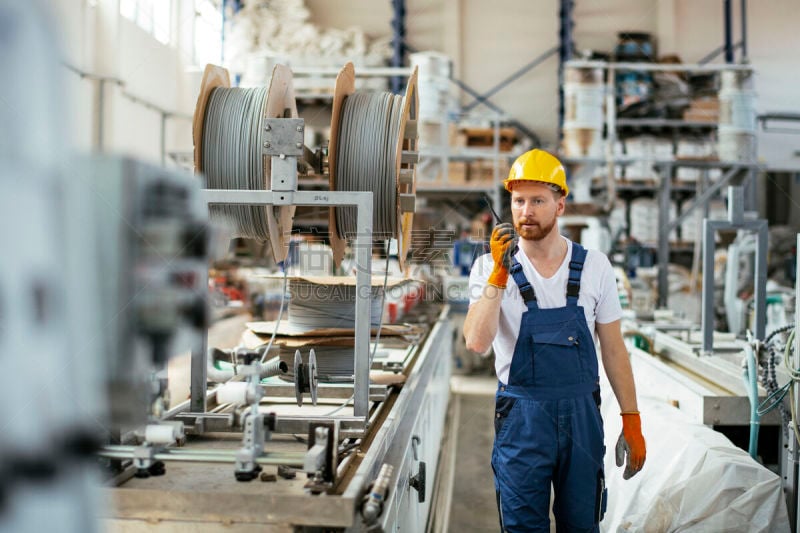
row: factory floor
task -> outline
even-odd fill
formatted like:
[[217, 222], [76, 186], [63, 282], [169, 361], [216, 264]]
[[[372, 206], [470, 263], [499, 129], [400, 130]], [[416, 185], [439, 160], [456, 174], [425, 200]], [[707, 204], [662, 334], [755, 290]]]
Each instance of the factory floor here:
[[[497, 378], [487, 376], [454, 376], [451, 381], [451, 401], [458, 403], [451, 412], [455, 415], [453, 431], [457, 434], [454, 480], [451, 498], [448, 531], [453, 532], [499, 532], [499, 524], [492, 468], [490, 464], [494, 433], [494, 395], [497, 385]], [[551, 515], [551, 531], [556, 532], [555, 525]]]

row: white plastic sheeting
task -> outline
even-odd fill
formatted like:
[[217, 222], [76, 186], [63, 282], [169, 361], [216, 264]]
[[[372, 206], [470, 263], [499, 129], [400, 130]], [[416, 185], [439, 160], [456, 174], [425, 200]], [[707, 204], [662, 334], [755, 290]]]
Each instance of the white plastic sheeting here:
[[603, 393], [602, 413], [605, 424], [607, 454], [605, 458], [606, 482], [609, 493], [608, 510], [601, 526], [602, 531], [649, 533], [662, 532], [781, 532], [790, 530], [780, 477], [754, 461], [744, 450], [736, 447], [722, 434], [695, 422], [677, 408], [639, 393], [639, 407], [641, 412], [643, 432], [647, 443], [647, 459], [643, 470], [628, 481], [622, 480], [622, 469], [615, 466], [613, 448], [621, 430], [619, 407], [607, 382], [602, 385]]
[[252, 54], [262, 54], [285, 61], [291, 59], [293, 64], [303, 64], [309, 62], [315, 66], [340, 66], [344, 58], [366, 65], [379, 65], [391, 56], [390, 38], [370, 39], [361, 28], [351, 27], [346, 29], [320, 28], [310, 22], [310, 13], [303, 0], [250, 0], [230, 21], [225, 38], [225, 52], [226, 66], [237, 72], [247, 72]]

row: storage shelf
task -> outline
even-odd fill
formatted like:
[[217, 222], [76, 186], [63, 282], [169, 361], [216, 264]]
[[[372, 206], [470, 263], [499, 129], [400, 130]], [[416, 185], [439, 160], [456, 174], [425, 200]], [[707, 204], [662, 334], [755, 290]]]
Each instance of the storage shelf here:
[[749, 65], [743, 65], [727, 63], [723, 64], [715, 64], [711, 63], [703, 64], [676, 64], [637, 62], [616, 62], [572, 60], [565, 63], [565, 67], [588, 68], [612, 68], [619, 71], [656, 71], [673, 72], [677, 71], [682, 72], [716, 72], [733, 70], [740, 71], [752, 71], [753, 67]]
[[618, 129], [673, 129], [671, 130], [689, 129], [710, 130], [718, 127], [718, 123], [710, 121], [688, 121], [677, 119], [645, 118], [638, 119], [624, 118], [616, 118], [616, 125]]
[[[661, 189], [661, 184], [635, 183], [616, 183], [615, 188], [617, 195], [634, 196], [644, 195], [649, 196], [658, 194]], [[670, 186], [670, 191], [673, 196], [681, 196], [694, 195], [696, 192], [696, 188], [694, 185], [682, 184], [677, 184], [673, 182]], [[605, 184], [600, 183], [598, 184], [593, 184], [591, 188], [592, 192], [602, 192], [608, 188]]]
[[430, 147], [420, 151], [420, 157], [441, 159], [439, 158], [446, 158], [449, 160], [467, 160], [505, 158], [510, 161], [521, 155], [521, 152], [497, 152], [491, 148], [471, 148], [449, 149], [438, 149]]
[[470, 185], [448, 184], [444, 183], [440, 184], [424, 184], [417, 180], [416, 193], [425, 195], [428, 194], [433, 195], [437, 194], [460, 193], [480, 193], [491, 194], [495, 193], [497, 187], [491, 184], [481, 185]]

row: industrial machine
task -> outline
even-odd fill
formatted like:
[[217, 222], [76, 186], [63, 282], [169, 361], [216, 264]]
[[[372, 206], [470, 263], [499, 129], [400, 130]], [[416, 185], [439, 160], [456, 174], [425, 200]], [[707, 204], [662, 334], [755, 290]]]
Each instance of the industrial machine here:
[[[134, 325], [151, 356], [141, 368], [125, 367], [121, 381], [115, 366], [115, 391], [126, 385], [130, 414], [113, 408], [113, 419], [129, 421], [99, 453], [113, 469], [108, 496], [114, 504], [99, 513], [108, 530], [138, 531], [154, 521], [179, 527], [200, 524], [240, 531], [265, 528], [271, 531], [330, 529], [423, 531], [429, 519], [448, 399], [452, 333], [446, 306], [423, 304], [405, 315], [404, 335], [391, 335], [388, 326], [371, 327], [371, 223], [375, 206], [372, 191], [298, 191], [298, 166], [321, 167], [302, 145], [304, 122], [282, 112], [264, 119], [265, 137], [259, 148], [270, 167], [271, 188], [263, 190], [192, 189], [182, 195], [192, 212], [170, 211], [183, 221], [217, 206], [264, 206], [280, 227], [287, 206], [355, 206], [356, 224], [354, 251], [356, 297], [353, 306], [351, 377], [327, 382], [320, 371], [325, 361], [321, 346], [305, 343], [289, 364], [277, 357], [272, 341], [226, 350], [207, 345], [202, 303], [196, 299], [206, 280], [202, 266], [202, 247], [208, 233], [192, 223], [182, 231], [163, 219], [139, 240], [140, 245], [152, 239], [177, 246], [169, 251], [188, 253], [186, 261], [168, 261], [171, 271], [150, 275], [134, 267], [120, 277], [180, 281], [184, 290], [175, 291], [169, 286], [130, 286], [153, 295], [124, 323]], [[183, 403], [167, 402], [163, 377], [164, 345], [185, 312], [191, 326], [191, 397]], [[147, 194], [145, 183], [134, 183], [124, 178], [128, 209], [135, 210], [124, 219], [137, 221], [136, 208], [150, 214], [154, 201], [130, 201]], [[232, 374], [222, 379], [214, 365], [219, 357], [231, 361]], [[272, 232], [277, 262], [285, 258], [280, 232]], [[119, 364], [141, 360], [117, 346]], [[120, 176], [119, 170], [96, 166], [94, 172]], [[208, 388], [210, 378], [227, 383]], [[286, 75], [279, 67], [275, 76]]]
[[[788, 405], [796, 400], [798, 359], [794, 336], [798, 314], [795, 302], [795, 324], [784, 324], [766, 332], [766, 222], [743, 209], [741, 188], [731, 187], [728, 193], [729, 217], [722, 220], [704, 220], [702, 318], [700, 325], [684, 320], [670, 312], [656, 311], [653, 316], [630, 318], [623, 321], [623, 333], [634, 341], [629, 346], [638, 391], [650, 402], [678, 407], [686, 429], [693, 425], [710, 427], [727, 436], [733, 443], [746, 450], [754, 461], [750, 464], [731, 457], [730, 469], [743, 468], [735, 480], [747, 475], [744, 471], [760, 464], [780, 474], [780, 478], [763, 469], [761, 492], [744, 483], [732, 490], [732, 494], [744, 494], [743, 506], [761, 507], [764, 513], [760, 520], [754, 515], [745, 527], [752, 528], [797, 526], [797, 443], [796, 406]], [[744, 232], [756, 233], [751, 247], [754, 255], [752, 310], [728, 307], [728, 311], [743, 314], [742, 322], [751, 321], [745, 335], [716, 332], [714, 322], [714, 237], [717, 230], [738, 230], [739, 234], [734, 246], [748, 238]], [[720, 478], [712, 495], [722, 495], [725, 479]], [[702, 468], [709, 471], [715, 467], [710, 458]], [[685, 430], [696, 439], [701, 438], [695, 429]], [[713, 507], [710, 497], [697, 504]], [[783, 494], [785, 490], [789, 519], [784, 509]], [[669, 428], [671, 423], [665, 419], [659, 422]], [[694, 484], [703, 485], [698, 477]], [[666, 411], [660, 416], [673, 416]], [[667, 460], [668, 454], [657, 458]]]

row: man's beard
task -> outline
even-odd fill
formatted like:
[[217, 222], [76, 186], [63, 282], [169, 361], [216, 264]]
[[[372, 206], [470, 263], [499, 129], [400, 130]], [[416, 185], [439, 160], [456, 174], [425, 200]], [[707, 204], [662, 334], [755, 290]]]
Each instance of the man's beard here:
[[515, 228], [520, 237], [527, 240], [539, 241], [546, 237], [553, 229], [556, 223], [556, 217], [554, 217], [548, 222], [535, 224], [524, 228], [523, 224], [530, 223], [532, 222], [526, 219], [521, 219], [515, 224]]

